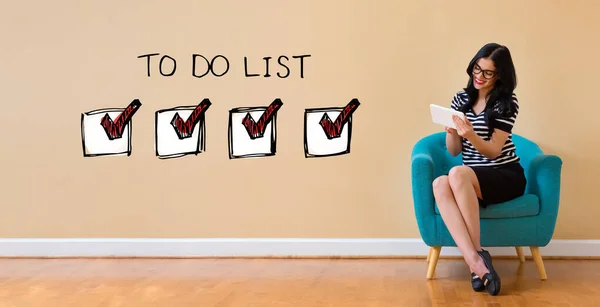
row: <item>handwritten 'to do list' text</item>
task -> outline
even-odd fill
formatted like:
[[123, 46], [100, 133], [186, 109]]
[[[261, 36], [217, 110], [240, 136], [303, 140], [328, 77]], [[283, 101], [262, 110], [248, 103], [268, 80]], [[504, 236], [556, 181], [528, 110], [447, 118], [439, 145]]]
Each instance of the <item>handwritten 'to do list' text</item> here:
[[[251, 70], [247, 56], [243, 58], [244, 71], [245, 77], [261, 77], [268, 78], [274, 75], [280, 78], [288, 78], [292, 73], [291, 62], [298, 62], [295, 66], [300, 78], [304, 78], [304, 64], [305, 58], [311, 57], [310, 53], [303, 55], [293, 55], [291, 58], [285, 55], [281, 55], [275, 59], [271, 56], [263, 57], [261, 62], [264, 62], [264, 69], [259, 73], [259, 65], [252, 65]], [[217, 55], [209, 59], [203, 55], [195, 53], [191, 55], [191, 76], [198, 78], [202, 78], [210, 74], [215, 77], [223, 77], [230, 71], [230, 62], [228, 58], [223, 55]], [[141, 55], [136, 58], [146, 58], [147, 76], [151, 77], [152, 71], [156, 72], [165, 77], [173, 76], [176, 72], [178, 68], [176, 59], [166, 54], [162, 55], [159, 53], [150, 53]], [[275, 73], [273, 66], [279, 66]], [[215, 69], [216, 63], [220, 68]], [[159, 59], [152, 57], [161, 57]]]

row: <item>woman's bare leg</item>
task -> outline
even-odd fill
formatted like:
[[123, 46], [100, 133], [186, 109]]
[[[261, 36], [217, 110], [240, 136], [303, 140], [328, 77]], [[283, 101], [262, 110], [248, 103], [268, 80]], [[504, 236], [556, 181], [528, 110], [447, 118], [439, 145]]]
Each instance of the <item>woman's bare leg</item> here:
[[478, 255], [469, 233], [461, 212], [456, 201], [450, 184], [450, 180], [448, 176], [440, 176], [434, 180], [433, 185], [434, 196], [443, 220], [464, 258], [468, 266], [480, 277], [489, 272], [485, 266], [484, 262]]
[[478, 180], [473, 170], [467, 166], [458, 166], [451, 169], [449, 175], [449, 182], [455, 199], [465, 223], [475, 250], [480, 251], [482, 250], [480, 240], [480, 227], [479, 204], [478, 197], [482, 197]]
[[481, 189], [479, 186], [479, 182], [472, 168], [465, 166], [458, 166], [452, 168], [448, 177], [453, 193], [468, 230], [476, 250], [480, 251], [481, 249], [479, 211], [479, 199], [481, 196]]
[[[479, 183], [475, 174], [471, 168], [467, 166], [458, 166], [451, 169], [449, 175], [449, 183], [458, 206], [472, 241], [474, 247], [476, 251], [481, 251], [480, 236], [479, 202], [477, 198], [481, 197], [481, 193]], [[474, 272], [473, 268], [469, 268], [471, 272]]]

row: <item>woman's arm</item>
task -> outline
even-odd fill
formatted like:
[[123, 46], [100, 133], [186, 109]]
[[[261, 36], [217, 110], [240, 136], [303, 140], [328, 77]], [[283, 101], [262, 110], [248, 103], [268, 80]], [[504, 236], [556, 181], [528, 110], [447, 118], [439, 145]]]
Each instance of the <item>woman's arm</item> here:
[[456, 116], [452, 116], [457, 128], [457, 133], [469, 141], [478, 152], [490, 159], [494, 159], [499, 156], [506, 141], [508, 139], [509, 133], [499, 129], [495, 129], [489, 141], [486, 141], [478, 135], [474, 130], [471, 122], [467, 119], [463, 121], [463, 120]]
[[452, 156], [457, 156], [462, 150], [462, 140], [460, 134], [459, 136], [457, 132], [455, 129], [446, 127], [446, 146], [449, 152]]
[[502, 149], [508, 138], [509, 134], [506, 132], [499, 129], [494, 129], [494, 132], [491, 137], [489, 141], [485, 141], [479, 136], [475, 133], [468, 133], [465, 137], [475, 148], [478, 151], [485, 156], [490, 159], [494, 159], [498, 157], [501, 153]]

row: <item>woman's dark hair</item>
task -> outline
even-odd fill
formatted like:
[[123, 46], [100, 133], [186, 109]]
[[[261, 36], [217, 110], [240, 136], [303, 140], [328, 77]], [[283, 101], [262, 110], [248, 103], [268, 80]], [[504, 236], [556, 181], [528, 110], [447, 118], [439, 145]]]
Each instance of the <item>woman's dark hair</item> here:
[[496, 68], [496, 81], [494, 87], [488, 94], [489, 98], [486, 104], [484, 116], [489, 129], [488, 135], [491, 136], [494, 130], [495, 122], [493, 119], [500, 115], [509, 117], [513, 115], [515, 111], [515, 107], [513, 103], [512, 96], [514, 90], [517, 84], [517, 79], [514, 64], [509, 49], [505, 46], [495, 43], [488, 43], [481, 48], [471, 60], [466, 70], [469, 77], [468, 85], [464, 89], [470, 99], [461, 107], [461, 111], [464, 113], [471, 109], [478, 98], [479, 91], [473, 86], [473, 69], [475, 65], [480, 58], [488, 58], [492, 60]]

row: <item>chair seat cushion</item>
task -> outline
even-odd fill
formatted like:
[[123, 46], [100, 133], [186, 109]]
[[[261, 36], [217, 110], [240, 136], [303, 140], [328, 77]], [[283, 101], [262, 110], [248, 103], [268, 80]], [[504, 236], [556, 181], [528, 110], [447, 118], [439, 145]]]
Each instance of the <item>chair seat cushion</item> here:
[[[511, 218], [531, 216], [536, 216], [539, 212], [540, 206], [539, 199], [535, 194], [526, 194], [525, 195], [503, 203], [489, 205], [485, 208], [480, 207], [480, 218], [485, 219]], [[440, 214], [438, 208], [437, 203], [435, 203], [435, 212], [438, 216]]]

